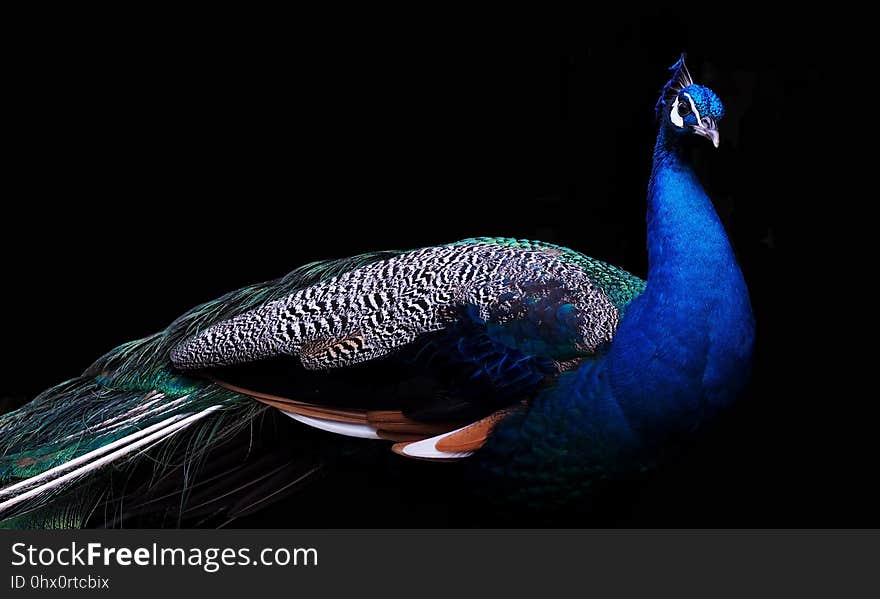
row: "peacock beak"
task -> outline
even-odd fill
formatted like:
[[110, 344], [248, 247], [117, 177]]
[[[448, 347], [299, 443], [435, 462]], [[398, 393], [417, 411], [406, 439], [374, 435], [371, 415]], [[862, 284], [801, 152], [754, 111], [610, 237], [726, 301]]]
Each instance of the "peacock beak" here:
[[692, 127], [693, 132], [711, 141], [716, 149], [718, 148], [720, 143], [720, 137], [717, 128], [717, 124], [714, 119], [707, 117], [702, 120], [702, 126], [696, 125]]

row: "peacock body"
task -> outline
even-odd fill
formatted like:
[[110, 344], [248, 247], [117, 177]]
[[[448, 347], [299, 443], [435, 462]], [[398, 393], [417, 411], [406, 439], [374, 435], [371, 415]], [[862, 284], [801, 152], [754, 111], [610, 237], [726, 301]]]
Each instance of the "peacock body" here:
[[[80, 377], [46, 391], [29, 404], [1, 418], [0, 515], [9, 526], [81, 526], [108, 493], [108, 473], [134, 468], [144, 455], [183, 455], [181, 464], [194, 464], [265, 410], [276, 408], [308, 427], [349, 437], [387, 440], [401, 456], [434, 460], [468, 460], [487, 486], [508, 497], [537, 506], [578, 500], [596, 479], [612, 478], [643, 467], [668, 440], [690, 433], [736, 397], [748, 378], [754, 330], [747, 290], [724, 229], [687, 158], [685, 147], [696, 136], [718, 143], [717, 123], [724, 111], [714, 92], [692, 82], [682, 57], [657, 104], [659, 129], [648, 196], [648, 281], [569, 249], [541, 242], [485, 237], [406, 252], [382, 252], [306, 265], [277, 280], [240, 289], [185, 313], [164, 331], [110, 351]], [[290, 436], [302, 430], [291, 423]]]

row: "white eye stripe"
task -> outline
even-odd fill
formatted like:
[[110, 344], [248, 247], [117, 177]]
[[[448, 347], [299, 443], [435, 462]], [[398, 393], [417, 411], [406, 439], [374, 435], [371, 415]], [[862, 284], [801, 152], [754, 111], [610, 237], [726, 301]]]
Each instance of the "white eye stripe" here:
[[[680, 128], [684, 126], [684, 119], [678, 112], [678, 107], [680, 103], [680, 97], [676, 97], [670, 113], [670, 119], [674, 125]], [[694, 113], [698, 125], [702, 123], [702, 119], [690, 94], [684, 92], [683, 96], [687, 98], [692, 112]]]
[[690, 104], [692, 110], [695, 115], [698, 125], [702, 123], [702, 120], [699, 111], [698, 111], [692, 97], [687, 93], [682, 94], [687, 98]]
[[671, 108], [670, 119], [674, 125], [680, 128], [684, 126], [683, 118], [678, 114], [679, 99], [677, 96]]

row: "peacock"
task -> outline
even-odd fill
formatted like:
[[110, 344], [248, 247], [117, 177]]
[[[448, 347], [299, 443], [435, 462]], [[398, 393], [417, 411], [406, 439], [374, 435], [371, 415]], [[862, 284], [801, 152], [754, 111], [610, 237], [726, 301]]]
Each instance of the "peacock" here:
[[314, 473], [314, 467], [278, 468], [246, 454], [256, 478], [227, 492], [221, 484], [238, 465], [223, 457], [223, 445], [248, 429], [269, 410], [287, 416], [282, 434], [294, 438], [308, 435], [349, 447], [388, 447], [402, 458], [440, 462], [462, 461], [488, 493], [538, 509], [581, 501], [596, 484], [644, 470], [668, 446], [696, 432], [741, 393], [749, 378], [755, 328], [747, 287], [722, 224], [691, 163], [692, 148], [702, 137], [717, 148], [724, 107], [715, 92], [693, 81], [682, 54], [655, 106], [658, 129], [647, 196], [648, 280], [571, 249], [540, 241], [482, 237], [408, 251], [384, 251], [303, 265], [280, 279], [243, 288], [187, 311], [160, 333], [114, 348], [76, 378], [45, 391], [28, 404], [0, 418], [0, 518], [6, 527], [82, 527], [109, 505], [187, 511], [199, 495], [194, 473], [208, 469], [207, 502], [234, 519], [241, 488], [291, 488]]

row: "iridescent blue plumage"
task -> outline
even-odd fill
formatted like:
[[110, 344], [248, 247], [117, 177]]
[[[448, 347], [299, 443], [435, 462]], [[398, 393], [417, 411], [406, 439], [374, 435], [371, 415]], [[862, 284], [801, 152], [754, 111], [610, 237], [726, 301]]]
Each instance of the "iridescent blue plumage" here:
[[[709, 88], [696, 84], [692, 84], [681, 91], [687, 93], [693, 100], [696, 107], [701, 115], [705, 116], [709, 116], [719, 121], [724, 115], [724, 107], [717, 95]], [[696, 119], [690, 124], [696, 124]]]

